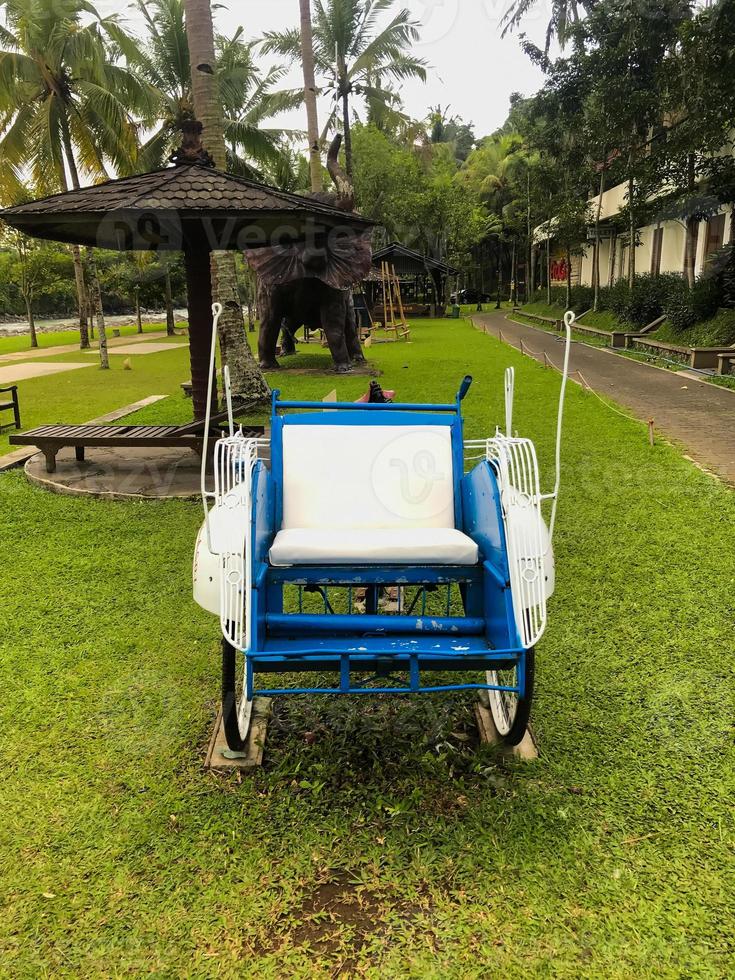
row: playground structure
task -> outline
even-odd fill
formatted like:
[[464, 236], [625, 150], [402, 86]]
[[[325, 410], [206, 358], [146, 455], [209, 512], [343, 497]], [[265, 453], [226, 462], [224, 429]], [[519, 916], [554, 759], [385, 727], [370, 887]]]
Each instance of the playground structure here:
[[[556, 474], [552, 492], [541, 494], [534, 444], [513, 433], [514, 371], [508, 368], [505, 381], [506, 428], [485, 439], [463, 441], [462, 405], [473, 379], [465, 377], [453, 402], [437, 404], [285, 402], [273, 391], [269, 440], [245, 437], [233, 427], [214, 446], [214, 486], [208, 481], [205, 451], [201, 468], [205, 519], [195, 545], [194, 597], [202, 607], [219, 616], [223, 651], [223, 723], [230, 750], [241, 750], [247, 737], [254, 695], [407, 693], [486, 689], [495, 726], [506, 744], [516, 745], [525, 735], [533, 695], [534, 649], [547, 627], [547, 602], [555, 583], [552, 539], [559, 491], [561, 434], [573, 314], [566, 314], [567, 343], [557, 419]], [[256, 680], [276, 675], [276, 683], [256, 687]], [[541, 510], [547, 501], [552, 506], [548, 526]], [[210, 378], [214, 375], [216, 343], [212, 344]], [[297, 676], [291, 687], [279, 679], [289, 674]], [[465, 474], [465, 457], [476, 464]]]
[[410, 337], [410, 326], [405, 314], [402, 300], [400, 283], [396, 274], [395, 268], [386, 261], [382, 261], [380, 270], [383, 320], [373, 320], [373, 331], [370, 335], [371, 342], [381, 342], [381, 338], [376, 335], [376, 331], [383, 331], [387, 339], [396, 341], [400, 339], [408, 341]]

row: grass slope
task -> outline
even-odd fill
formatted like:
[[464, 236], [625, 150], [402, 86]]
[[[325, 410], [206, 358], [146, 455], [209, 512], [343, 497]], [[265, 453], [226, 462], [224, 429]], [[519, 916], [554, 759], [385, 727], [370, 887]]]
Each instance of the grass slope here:
[[690, 329], [685, 331], [676, 331], [667, 320], [653, 335], [655, 339], [679, 345], [704, 346], [729, 346], [735, 344], [735, 310], [729, 309], [721, 309], [716, 315], [708, 320], [700, 322]]
[[[724, 976], [732, 972], [735, 859], [732, 693], [735, 553], [728, 543], [735, 523], [734, 495], [662, 444], [649, 449], [643, 428], [609, 412], [598, 400], [573, 386], [569, 394], [557, 539], [557, 583], [548, 632], [538, 649], [538, 694], [533, 721], [543, 755], [535, 764], [514, 764], [474, 745], [469, 696], [380, 699], [278, 699], [270, 729], [264, 770], [241, 780], [204, 774], [200, 762], [216, 708], [219, 669], [217, 627], [190, 599], [190, 561], [201, 510], [195, 502], [116, 503], [55, 496], [30, 486], [17, 471], [0, 476], [4, 515], [0, 547], [13, 560], [0, 581], [3, 781], [0, 785], [0, 959], [4, 976], [241, 976], [325, 978], [338, 974], [377, 977], [598, 976]], [[447, 401], [468, 370], [476, 379], [466, 403], [468, 436], [489, 434], [502, 416], [502, 375], [506, 364], [516, 365], [517, 425], [550, 461], [558, 377], [461, 321], [416, 324], [411, 345], [379, 345], [369, 352], [402, 399]], [[284, 375], [278, 380], [287, 396], [320, 397], [333, 386], [345, 400], [364, 390], [367, 379]], [[179, 398], [146, 410], [182, 409]], [[316, 348], [302, 358], [327, 363]]]

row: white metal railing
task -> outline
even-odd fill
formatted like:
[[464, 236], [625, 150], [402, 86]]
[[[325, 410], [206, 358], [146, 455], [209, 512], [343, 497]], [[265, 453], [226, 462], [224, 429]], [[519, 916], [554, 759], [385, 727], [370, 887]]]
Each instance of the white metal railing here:
[[200, 477], [205, 521], [205, 538], [208, 550], [220, 559], [220, 619], [223, 636], [236, 648], [246, 651], [250, 646], [252, 575], [251, 536], [252, 520], [252, 475], [261, 450], [268, 446], [268, 439], [245, 437], [241, 428], [235, 430], [229, 370], [226, 365], [223, 370], [224, 391], [228, 414], [228, 435], [217, 439], [214, 447], [213, 490], [208, 487], [207, 468], [219, 317], [222, 311], [221, 303], [214, 303], [212, 307], [213, 321], [206, 414]]
[[[568, 378], [572, 328], [575, 318], [573, 311], [566, 311], [564, 318], [566, 333], [562, 380], [557, 413], [554, 486], [550, 493], [541, 494], [536, 450], [532, 441], [512, 435], [515, 376], [512, 366], [506, 370], [504, 382], [505, 410], [505, 433], [498, 426], [494, 437], [482, 440], [466, 440], [465, 445], [466, 459], [486, 458], [497, 472], [506, 537], [515, 618], [524, 647], [528, 648], [538, 642], [546, 627], [547, 574], [553, 557], [552, 544], [561, 478], [561, 444], [565, 396]], [[552, 506], [548, 532], [543, 519], [542, 502], [552, 500]]]

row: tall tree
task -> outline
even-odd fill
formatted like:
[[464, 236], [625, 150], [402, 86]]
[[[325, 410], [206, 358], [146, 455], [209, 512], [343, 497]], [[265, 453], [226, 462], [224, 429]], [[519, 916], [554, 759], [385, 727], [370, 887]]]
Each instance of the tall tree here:
[[[552, 40], [556, 39], [563, 49], [566, 45], [572, 34], [574, 26], [578, 24], [581, 15], [591, 10], [599, 0], [551, 0], [550, 9], [551, 15], [547, 26], [545, 46], [545, 54], [548, 55]], [[502, 18], [503, 27], [502, 36], [516, 29], [537, 4], [538, 0], [512, 0]]]
[[[114, 16], [101, 17], [89, 0], [1, 0], [0, 9], [6, 22], [0, 33], [0, 156], [5, 164], [0, 171], [1, 188], [8, 196], [21, 194], [23, 179], [27, 174], [40, 194], [80, 187], [80, 175], [94, 179], [106, 178], [106, 162], [122, 169], [132, 168], [137, 151], [137, 121], [147, 117], [152, 106], [151, 91], [134, 70], [141, 53]], [[89, 347], [87, 303], [83, 265], [80, 250], [72, 247], [79, 308], [80, 344]]]
[[[210, 0], [185, 0], [186, 31], [192, 80], [192, 98], [195, 114], [203, 126], [202, 142], [217, 166], [226, 170], [227, 158], [218, 79], [216, 69], [214, 33]], [[223, 359], [229, 368], [233, 397], [247, 401], [265, 401], [269, 395], [269, 387], [254, 358], [247, 342], [238, 286], [234, 253], [214, 251], [211, 258], [212, 291], [222, 305], [223, 311], [220, 321], [220, 341]]]
[[317, 108], [314, 55], [310, 0], [299, 0], [300, 8], [300, 32], [303, 74], [304, 80], [304, 99], [306, 108], [309, 149], [310, 177], [312, 192], [319, 192], [322, 188], [322, 177]]
[[[241, 27], [231, 37], [215, 36], [216, 73], [221, 106], [222, 127], [226, 146], [228, 170], [247, 176], [259, 176], [261, 171], [279, 166], [281, 155], [287, 150], [286, 138], [289, 134], [272, 124], [272, 120], [280, 113], [299, 104], [300, 98], [297, 94], [275, 88], [285, 72], [283, 68], [271, 67], [264, 71], [257, 65], [254, 53], [255, 41], [245, 41]], [[184, 0], [136, 0], [146, 27], [145, 60], [142, 69], [145, 77], [157, 92], [156, 123], [141, 151], [138, 166], [142, 172], [163, 165], [180, 142], [182, 121], [193, 116], [192, 79], [184, 13]]]
[[[411, 78], [426, 79], [427, 62], [411, 54], [412, 45], [419, 39], [418, 24], [406, 9], [400, 9], [383, 29], [379, 28], [378, 21], [387, 12], [395, 8], [395, 0], [314, 0], [313, 42], [315, 66], [322, 78], [321, 90], [334, 94], [335, 103], [324, 128], [324, 134], [335, 127], [340, 114], [344, 136], [346, 173], [350, 179], [353, 175], [351, 128], [354, 110], [352, 98], [361, 96], [369, 106], [395, 106], [396, 96], [383, 83], [392, 80], [401, 81]], [[267, 32], [264, 36], [264, 50], [276, 52], [296, 63], [302, 58], [300, 30], [295, 28], [284, 32]]]

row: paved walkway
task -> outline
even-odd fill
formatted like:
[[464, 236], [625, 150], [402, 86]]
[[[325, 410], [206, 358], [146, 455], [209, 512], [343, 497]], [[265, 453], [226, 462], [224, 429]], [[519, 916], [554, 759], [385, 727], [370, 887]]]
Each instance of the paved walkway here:
[[[574, 342], [570, 359], [570, 371], [580, 371], [591, 388], [619, 404], [643, 420], [654, 419], [657, 431], [683, 444], [691, 458], [735, 485], [735, 392], [652, 366], [607, 350]], [[472, 314], [472, 319], [477, 327], [496, 337], [501, 332], [504, 341], [519, 349], [521, 342], [533, 351], [547, 355], [554, 365], [562, 367], [563, 343], [559, 337], [546, 331], [509, 320], [501, 313]]]
[[93, 367], [94, 363], [86, 362], [51, 362], [23, 363], [4, 366], [0, 366], [0, 385], [11, 385], [23, 380], [66, 372], [79, 369]]
[[[0, 354], [0, 363], [8, 363], [16, 361], [23, 361], [76, 352], [80, 352], [80, 348], [78, 343], [47, 347], [31, 348], [26, 350], [16, 351], [10, 353]], [[159, 340], [167, 336], [165, 331], [157, 331], [116, 338], [108, 337], [108, 348], [123, 346], [149, 341]], [[94, 341], [91, 352], [99, 353], [98, 343]], [[156, 345], [156, 349], [161, 349], [161, 345]]]

